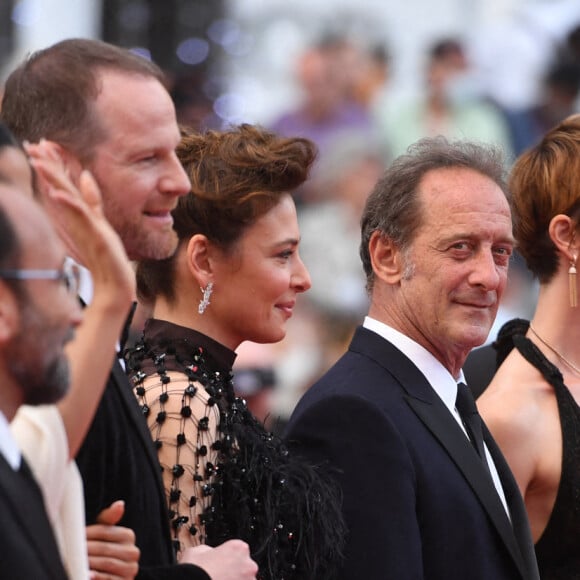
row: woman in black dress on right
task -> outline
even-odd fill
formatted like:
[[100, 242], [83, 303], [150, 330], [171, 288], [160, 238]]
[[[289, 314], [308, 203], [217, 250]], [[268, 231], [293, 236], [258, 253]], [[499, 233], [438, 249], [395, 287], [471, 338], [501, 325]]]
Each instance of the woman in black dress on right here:
[[496, 341], [499, 369], [490, 385], [478, 400], [479, 410], [510, 465], [524, 498], [529, 518], [542, 580], [570, 580], [580, 578], [580, 409], [580, 311], [578, 305], [578, 260], [580, 253], [580, 114], [565, 120], [545, 135], [539, 144], [519, 157], [512, 170], [510, 181], [514, 210], [514, 232], [520, 252], [532, 273], [539, 278], [540, 288], [536, 309], [531, 322], [517, 319], [504, 325]]
[[266, 431], [248, 410], [244, 401], [235, 395], [231, 372], [236, 348], [245, 340], [262, 343], [282, 341], [297, 298], [310, 287], [310, 278], [298, 252], [300, 237], [292, 192], [306, 180], [317, 151], [308, 139], [284, 138], [257, 127], [244, 125], [227, 131], [184, 134], [176, 152], [191, 180], [192, 192], [179, 200], [173, 215], [180, 246], [172, 259], [139, 263], [137, 275], [139, 296], [152, 307], [152, 318], [146, 322], [142, 339], [126, 354], [127, 368], [153, 437], [163, 471], [174, 540], [178, 555], [183, 548], [203, 543], [216, 545], [234, 537], [247, 541], [260, 570], [257, 578], [275, 580], [320, 580], [333, 577], [339, 563], [344, 534], [338, 490], [323, 470], [291, 455], [278, 437]]

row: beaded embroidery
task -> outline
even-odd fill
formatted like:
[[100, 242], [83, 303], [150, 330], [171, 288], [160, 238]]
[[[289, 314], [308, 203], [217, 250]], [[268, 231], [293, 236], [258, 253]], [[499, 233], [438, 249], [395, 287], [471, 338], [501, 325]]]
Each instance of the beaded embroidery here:
[[[169, 514], [176, 550], [182, 549], [179, 539], [180, 531], [184, 526], [193, 537], [199, 534], [198, 543], [205, 543], [204, 514], [210, 506], [218, 451], [214, 447], [214, 435], [210, 430], [210, 419], [216, 427], [219, 423], [219, 412], [215, 396], [211, 396], [207, 390], [198, 386], [204, 382], [214, 384], [220, 380], [219, 372], [211, 379], [204, 373], [199, 373], [198, 364], [204, 351], [200, 348], [198, 354], [194, 355], [194, 363], [185, 369], [186, 374], [171, 377], [165, 366], [165, 353], [156, 356], [153, 360], [160, 381], [153, 380], [154, 375], [148, 375], [141, 370], [132, 375], [135, 392], [142, 410], [147, 420], [155, 446], [160, 453], [162, 446], [169, 446], [175, 449], [175, 462], [161, 465], [163, 472], [172, 474], [169, 486], [165, 476]], [[193, 483], [195, 493], [186, 495], [182, 493], [181, 482], [188, 477]], [[180, 397], [180, 410], [167, 411], [168, 402]], [[191, 405], [195, 401], [203, 414], [201, 417], [192, 411]], [[197, 433], [194, 441], [189, 440], [185, 434], [190, 431]], [[168, 423], [178, 424], [177, 428], [168, 427]], [[187, 422], [192, 422], [192, 429], [188, 429]], [[136, 347], [135, 353], [140, 353], [140, 347]], [[187, 459], [194, 459], [191, 465]]]
[[[239, 538], [249, 543], [252, 555], [260, 567], [258, 579], [279, 580], [299, 580], [332, 578], [340, 561], [345, 534], [337, 486], [316, 468], [290, 455], [281, 439], [266, 430], [250, 413], [244, 401], [234, 395], [231, 368], [235, 354], [202, 334], [164, 321], [150, 320], [146, 325], [142, 340], [125, 354], [128, 371], [158, 450], [168, 445], [175, 449], [175, 463], [162, 465], [175, 546], [180, 547], [179, 537], [185, 528], [200, 543], [216, 546], [231, 538]], [[183, 483], [188, 476], [194, 480], [194, 495], [188, 498], [182, 493]], [[171, 436], [163, 436], [169, 424], [179, 424]], [[169, 409], [175, 396], [180, 400], [175, 409]], [[195, 441], [189, 441], [189, 431], [196, 431]], [[186, 453], [193, 459], [191, 464], [183, 460]]]

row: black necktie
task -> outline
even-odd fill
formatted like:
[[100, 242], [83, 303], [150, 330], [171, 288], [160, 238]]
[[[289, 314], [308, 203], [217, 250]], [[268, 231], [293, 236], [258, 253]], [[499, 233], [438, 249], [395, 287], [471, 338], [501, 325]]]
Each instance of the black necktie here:
[[482, 420], [477, 410], [474, 398], [468, 386], [464, 383], [458, 383], [457, 390], [456, 406], [473, 446], [480, 457], [488, 473], [491, 475], [485, 452], [483, 436]]

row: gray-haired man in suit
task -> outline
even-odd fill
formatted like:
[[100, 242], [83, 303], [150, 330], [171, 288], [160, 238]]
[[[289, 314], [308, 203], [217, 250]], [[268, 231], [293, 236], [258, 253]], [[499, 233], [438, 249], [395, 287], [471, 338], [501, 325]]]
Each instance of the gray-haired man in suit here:
[[502, 158], [495, 150], [468, 142], [450, 143], [442, 138], [422, 140], [393, 163], [376, 185], [363, 211], [361, 254], [371, 301], [369, 313], [355, 334], [347, 353], [306, 393], [289, 422], [287, 438], [301, 452], [335, 470], [344, 492], [344, 511], [349, 529], [346, 564], [340, 579], [397, 580], [533, 580], [539, 578], [523, 501], [506, 462], [478, 415], [472, 397], [469, 411], [462, 404], [468, 391], [463, 382], [462, 366], [470, 350], [486, 340], [506, 284], [508, 265], [514, 244], [510, 209], [505, 190]]

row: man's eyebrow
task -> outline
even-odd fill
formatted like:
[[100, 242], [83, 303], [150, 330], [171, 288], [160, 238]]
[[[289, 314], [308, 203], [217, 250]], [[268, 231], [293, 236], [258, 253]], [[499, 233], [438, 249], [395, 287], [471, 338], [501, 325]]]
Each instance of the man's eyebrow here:
[[[469, 231], [460, 231], [452, 234], [441, 237], [440, 241], [447, 242], [459, 239], [472, 239], [477, 237], [473, 232]], [[503, 236], [495, 242], [502, 243], [508, 243], [514, 245], [517, 243], [513, 235]]]

